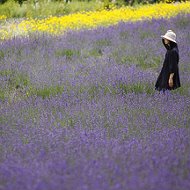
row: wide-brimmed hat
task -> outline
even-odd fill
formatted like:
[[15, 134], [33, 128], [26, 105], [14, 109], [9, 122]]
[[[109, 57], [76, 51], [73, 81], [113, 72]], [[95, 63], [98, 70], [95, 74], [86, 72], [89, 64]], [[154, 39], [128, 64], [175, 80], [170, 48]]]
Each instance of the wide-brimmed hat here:
[[169, 40], [173, 42], [177, 43], [176, 40], [176, 35], [172, 30], [168, 30], [165, 34], [166, 35], [162, 35], [161, 37]]

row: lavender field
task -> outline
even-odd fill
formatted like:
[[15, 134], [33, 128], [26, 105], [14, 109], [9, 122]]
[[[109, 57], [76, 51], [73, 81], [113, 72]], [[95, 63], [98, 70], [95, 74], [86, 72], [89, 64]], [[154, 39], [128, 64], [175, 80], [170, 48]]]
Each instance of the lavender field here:
[[[22, 37], [0, 42], [0, 190], [136, 190], [190, 190], [190, 45], [190, 15], [180, 15], [169, 20], [162, 19], [132, 23], [120, 23], [116, 26], [104, 27], [92, 30], [76, 31], [70, 31], [62, 36], [55, 37], [45, 34], [32, 34], [27, 38]], [[177, 39], [180, 53], [180, 75], [182, 87], [174, 91], [164, 93], [155, 92], [154, 85], [162, 66], [166, 50], [162, 44], [160, 36], [169, 29], [173, 29], [177, 35]]]

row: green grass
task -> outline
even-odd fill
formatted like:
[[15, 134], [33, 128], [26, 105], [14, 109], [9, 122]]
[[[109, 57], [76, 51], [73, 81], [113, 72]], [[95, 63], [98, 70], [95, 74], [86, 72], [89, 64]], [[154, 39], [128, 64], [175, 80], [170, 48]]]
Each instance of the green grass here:
[[129, 93], [136, 93], [134, 94], [142, 93], [153, 94], [155, 91], [152, 84], [146, 83], [148, 84], [144, 83], [138, 83], [130, 84], [120, 83], [118, 86], [118, 88], [122, 90], [122, 92], [126, 94]]
[[59, 85], [55, 86], [47, 86], [43, 88], [38, 89], [33, 87], [29, 87], [31, 88], [27, 91], [27, 96], [31, 96], [34, 95], [44, 98], [42, 99], [48, 98], [52, 96], [57, 96], [55, 95], [60, 94], [64, 91], [64, 87], [62, 86], [58, 86]]

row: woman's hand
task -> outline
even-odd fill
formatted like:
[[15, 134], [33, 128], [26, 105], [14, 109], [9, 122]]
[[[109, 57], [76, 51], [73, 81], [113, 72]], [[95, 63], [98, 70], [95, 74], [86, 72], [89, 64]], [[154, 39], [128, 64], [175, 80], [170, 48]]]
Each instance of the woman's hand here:
[[174, 73], [171, 73], [169, 77], [169, 81], [168, 81], [170, 89], [171, 88], [172, 88], [174, 84], [173, 83], [173, 79]]
[[173, 78], [169, 78], [169, 87], [172, 88], [173, 86]]

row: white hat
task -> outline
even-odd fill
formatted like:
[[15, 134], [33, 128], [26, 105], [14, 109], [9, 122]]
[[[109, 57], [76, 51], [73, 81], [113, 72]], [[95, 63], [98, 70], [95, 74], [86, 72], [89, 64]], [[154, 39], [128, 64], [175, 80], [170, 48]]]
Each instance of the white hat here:
[[161, 37], [169, 40], [173, 42], [177, 43], [176, 40], [176, 35], [172, 30], [168, 30], [165, 35], [162, 35]]

